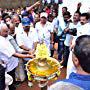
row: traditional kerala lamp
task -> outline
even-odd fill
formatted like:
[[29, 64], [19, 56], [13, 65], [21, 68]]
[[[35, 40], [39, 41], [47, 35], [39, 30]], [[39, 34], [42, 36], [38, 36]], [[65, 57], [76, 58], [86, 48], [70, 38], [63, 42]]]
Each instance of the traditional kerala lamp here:
[[35, 55], [36, 53], [36, 58], [33, 59], [27, 62], [26, 67], [26, 69], [29, 74], [28, 75], [34, 79], [32, 80], [35, 80], [39, 82], [39, 86], [41, 89], [42, 90], [47, 90], [47, 86], [48, 80], [54, 79], [55, 78], [59, 76], [60, 74], [60, 63], [55, 59], [51, 57], [49, 57], [49, 52], [48, 48], [47, 48], [45, 43], [40, 43], [42, 44], [38, 44], [36, 50]]

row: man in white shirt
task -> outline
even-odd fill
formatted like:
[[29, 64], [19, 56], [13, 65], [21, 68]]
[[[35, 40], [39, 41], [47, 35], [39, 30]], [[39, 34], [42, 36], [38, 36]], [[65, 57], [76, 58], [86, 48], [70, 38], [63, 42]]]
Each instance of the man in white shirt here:
[[[3, 53], [1, 57], [1, 54], [0, 57], [4, 58], [2, 59], [6, 66], [6, 73], [7, 71], [9, 75], [10, 74], [13, 78], [14, 83], [15, 81], [15, 69], [18, 65], [18, 58], [16, 57], [23, 58], [31, 58], [31, 55], [25, 55], [17, 53], [16, 52], [14, 48], [7, 38], [9, 29], [8, 28], [6, 24], [1, 24], [0, 27], [0, 52]], [[11, 89], [9, 90], [15, 90], [15, 88], [13, 84], [12, 85], [11, 84], [9, 88]], [[3, 56], [4, 55], [6, 56]]]
[[[40, 16], [40, 22], [36, 23], [36, 24], [35, 28], [38, 34], [38, 38], [40, 43], [43, 41], [47, 46], [50, 51], [50, 43], [54, 44], [52, 43], [54, 43], [53, 40], [53, 29], [51, 23], [47, 21], [47, 15], [48, 17], [47, 13], [43, 12], [42, 12]], [[51, 41], [50, 39], [51, 37]]]
[[[18, 64], [18, 59], [16, 57], [12, 57], [12, 56], [15, 52], [14, 48], [13, 47], [10, 43], [6, 38], [8, 35], [8, 29], [6, 25], [4, 23], [0, 28], [1, 29], [0, 32], [0, 52], [4, 53], [7, 57], [8, 59], [6, 60], [10, 59], [10, 61], [5, 61], [6, 64], [7, 62], [7, 69], [6, 67], [7, 71], [7, 72], [12, 71]], [[4, 28], [4, 26], [5, 26], [5, 27]]]
[[19, 33], [23, 31], [23, 28], [21, 23], [21, 19], [19, 15], [13, 15], [12, 18], [12, 22], [15, 26], [15, 34]]
[[16, 36], [16, 40], [20, 48], [22, 48], [22, 49], [27, 51], [31, 51], [35, 50], [38, 40], [38, 37], [36, 32], [34, 28], [32, 27], [34, 26], [30, 26], [30, 19], [27, 17], [23, 17], [25, 18], [22, 18], [23, 32], [17, 34]]
[[[73, 20], [73, 22], [69, 24], [69, 28], [71, 29], [76, 28], [76, 29], [80, 27], [81, 27], [80, 21], [80, 17], [81, 13], [77, 11], [74, 13]], [[70, 70], [69, 68], [73, 66], [73, 63], [71, 62], [72, 58], [72, 50], [71, 52], [72, 45], [71, 47], [72, 41], [73, 39], [77, 37], [78, 36], [71, 36], [73, 37], [72, 40], [70, 40], [69, 40], [70, 52], [68, 60], [68, 63], [70, 63], [70, 65], [67, 65], [67, 77], [66, 77], [67, 79], [69, 74], [72, 70], [73, 69], [74, 71], [75, 67]], [[68, 71], [68, 69], [69, 69], [69, 70]]]
[[[90, 25], [89, 21], [88, 23], [89, 19], [88, 13], [82, 13], [80, 17], [80, 21], [81, 25], [80, 27], [77, 27], [77, 36], [73, 38], [71, 48], [73, 48], [74, 47], [76, 38], [83, 35], [90, 35]], [[76, 72], [75, 66], [73, 65], [72, 58], [72, 51], [69, 56], [67, 68], [67, 77], [65, 78], [69, 78], [70, 73], [75, 72]]]

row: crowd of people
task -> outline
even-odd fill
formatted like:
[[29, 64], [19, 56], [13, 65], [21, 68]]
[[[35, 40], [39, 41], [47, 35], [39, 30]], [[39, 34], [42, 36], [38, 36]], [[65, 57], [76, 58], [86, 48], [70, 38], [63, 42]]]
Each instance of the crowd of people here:
[[[90, 12], [81, 13], [80, 10], [82, 6], [81, 2], [77, 4], [77, 9], [74, 13], [74, 15], [73, 15], [68, 11], [68, 7], [62, 7], [62, 11], [59, 11], [61, 13], [59, 16], [58, 11], [58, 4], [52, 5], [46, 5], [42, 7], [40, 1], [39, 1], [34, 4], [30, 6], [23, 8], [19, 8], [15, 11], [14, 9], [10, 10], [0, 8], [0, 90], [16, 90], [16, 85], [18, 81], [21, 82], [27, 80], [27, 73], [25, 70], [25, 65], [30, 59], [35, 58], [34, 54], [38, 43], [40, 43], [44, 42], [46, 45], [49, 51], [51, 57], [55, 58], [59, 61], [62, 66], [67, 68], [67, 79], [62, 81], [58, 81], [56, 84], [49, 87], [48, 90], [60, 90], [62, 83], [67, 82], [71, 83], [80, 87], [81, 89], [79, 90], [89, 90], [90, 88], [89, 81], [90, 83], [90, 71], [89, 67], [90, 61], [90, 49], [89, 51], [90, 45], [90, 18]], [[32, 86], [33, 85], [32, 81], [29, 81], [27, 85]], [[7, 74], [10, 79], [10, 80], [6, 79]], [[12, 84], [9, 84], [9, 83], [11, 79]]]

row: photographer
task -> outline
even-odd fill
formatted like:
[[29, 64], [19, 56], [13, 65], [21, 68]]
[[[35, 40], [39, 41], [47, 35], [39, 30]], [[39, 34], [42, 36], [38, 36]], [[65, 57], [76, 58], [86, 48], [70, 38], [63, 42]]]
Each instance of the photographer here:
[[70, 11], [69, 13], [68, 11], [64, 13], [63, 16], [65, 24], [66, 27], [62, 33], [63, 36], [63, 33], [66, 37], [65, 38], [64, 44], [64, 48], [63, 61], [61, 62], [62, 66], [67, 67], [67, 63], [69, 55], [70, 50], [69, 52], [69, 50], [70, 42], [72, 38], [73, 35], [70, 33], [68, 32], [70, 31], [69, 24], [72, 23], [71, 18], [70, 20], [71, 16]]
[[64, 31], [65, 35], [66, 33], [66, 38], [64, 42], [64, 50], [63, 59], [62, 66], [67, 67], [67, 63], [69, 55], [70, 50], [69, 49], [70, 44], [71, 42], [70, 41], [72, 40], [73, 36], [72, 34], [74, 33], [71, 31], [73, 29], [66, 28]]

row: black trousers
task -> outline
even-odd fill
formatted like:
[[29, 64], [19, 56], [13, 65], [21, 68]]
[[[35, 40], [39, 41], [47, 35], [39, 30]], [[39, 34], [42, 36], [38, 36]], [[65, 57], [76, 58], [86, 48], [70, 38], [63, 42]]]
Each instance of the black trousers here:
[[9, 84], [9, 90], [16, 90], [15, 85], [15, 69], [14, 69], [11, 71], [7, 73], [12, 76], [13, 80], [13, 82], [10, 86]]
[[64, 60], [62, 64], [62, 66], [67, 67], [67, 64], [69, 56], [70, 51], [68, 46], [64, 46], [64, 50], [63, 59]]
[[64, 53], [64, 41], [59, 40], [58, 45], [58, 60], [61, 61]]

